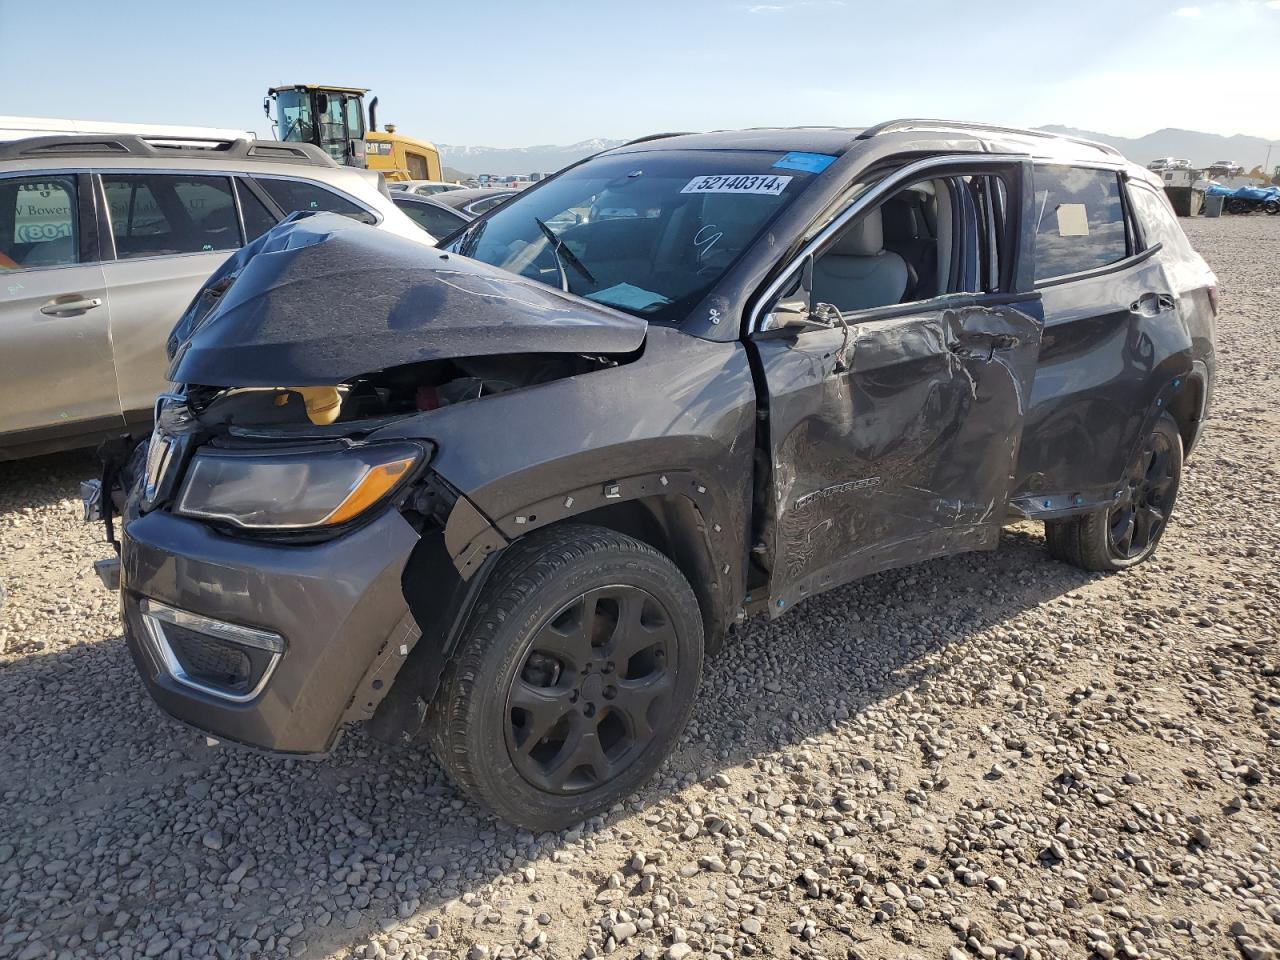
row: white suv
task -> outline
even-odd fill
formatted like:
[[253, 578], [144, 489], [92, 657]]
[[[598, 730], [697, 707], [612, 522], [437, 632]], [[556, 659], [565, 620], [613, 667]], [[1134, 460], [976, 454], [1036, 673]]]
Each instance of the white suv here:
[[0, 460], [88, 444], [151, 417], [155, 396], [166, 388], [165, 337], [204, 280], [232, 253], [298, 209], [342, 213], [428, 246], [433, 239], [392, 204], [379, 174], [338, 165], [318, 148], [305, 144], [236, 140], [209, 146], [171, 145], [131, 135], [37, 137], [0, 144]]

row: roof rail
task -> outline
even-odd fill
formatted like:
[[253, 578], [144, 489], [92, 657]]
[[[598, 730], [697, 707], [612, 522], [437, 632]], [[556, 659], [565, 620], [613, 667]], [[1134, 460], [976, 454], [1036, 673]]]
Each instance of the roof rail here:
[[881, 134], [919, 128], [948, 128], [978, 132], [987, 132], [1011, 134], [1067, 141], [1094, 148], [1111, 155], [1122, 157], [1120, 151], [1106, 144], [1088, 139], [1039, 130], [961, 121], [904, 118], [884, 122], [865, 129], [856, 136], [856, 140], [870, 139]]
[[285, 162], [315, 166], [335, 167], [337, 163], [325, 152], [313, 144], [242, 139], [230, 140], [186, 136], [90, 135], [40, 136], [0, 143], [0, 160], [34, 159], [56, 157], [130, 156], [151, 158], [172, 157], [220, 161], [254, 161]]

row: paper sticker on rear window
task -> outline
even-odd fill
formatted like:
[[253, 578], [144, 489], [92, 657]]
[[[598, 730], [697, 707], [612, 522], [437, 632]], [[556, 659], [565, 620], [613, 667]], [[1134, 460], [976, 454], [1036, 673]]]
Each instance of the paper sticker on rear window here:
[[1065, 203], [1058, 206], [1056, 211], [1059, 235], [1063, 237], [1082, 236], [1089, 236], [1089, 229], [1086, 206], [1082, 204], [1075, 204]]
[[694, 178], [681, 190], [681, 194], [700, 193], [729, 193], [752, 194], [776, 196], [783, 192], [793, 178], [789, 176], [763, 175], [738, 175], [724, 174], [699, 176]]

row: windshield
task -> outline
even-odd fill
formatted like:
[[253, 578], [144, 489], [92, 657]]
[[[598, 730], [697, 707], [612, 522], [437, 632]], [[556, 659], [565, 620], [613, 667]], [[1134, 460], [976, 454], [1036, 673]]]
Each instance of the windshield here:
[[676, 323], [703, 298], [778, 213], [796, 197], [833, 158], [819, 155], [756, 151], [664, 150], [601, 157], [587, 162], [531, 192], [517, 194], [450, 244], [452, 251], [653, 320]]
[[280, 91], [277, 96], [277, 119], [281, 141], [314, 142], [314, 122], [311, 111], [309, 95], [303, 91]]
[[288, 90], [277, 93], [277, 121], [282, 141], [318, 143], [337, 163], [347, 163], [349, 150], [348, 139], [360, 139], [364, 135], [361, 99], [358, 95]]

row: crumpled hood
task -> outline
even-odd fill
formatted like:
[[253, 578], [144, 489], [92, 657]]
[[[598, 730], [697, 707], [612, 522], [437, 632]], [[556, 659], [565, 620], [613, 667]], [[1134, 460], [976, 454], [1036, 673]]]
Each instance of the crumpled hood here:
[[336, 214], [294, 215], [238, 252], [209, 278], [168, 337], [169, 380], [178, 383], [240, 387], [336, 384], [363, 373], [426, 360], [517, 353], [625, 353], [639, 348], [648, 328], [643, 320], [482, 263], [426, 247]]

